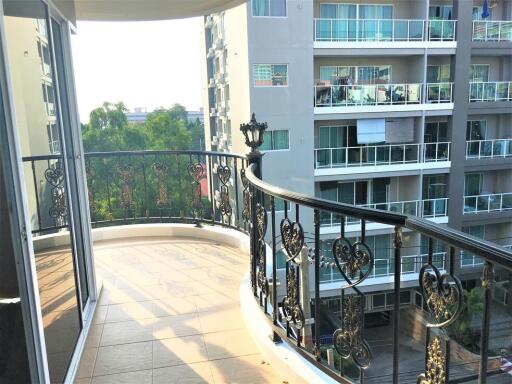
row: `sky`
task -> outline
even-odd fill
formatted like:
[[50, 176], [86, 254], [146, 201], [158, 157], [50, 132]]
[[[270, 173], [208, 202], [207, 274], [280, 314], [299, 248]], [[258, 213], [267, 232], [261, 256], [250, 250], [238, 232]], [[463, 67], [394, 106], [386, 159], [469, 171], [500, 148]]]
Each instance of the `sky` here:
[[99, 106], [105, 101], [123, 101], [130, 110], [136, 107], [143, 107], [150, 111], [157, 107], [169, 107], [176, 103], [180, 103], [190, 110], [198, 110], [201, 105], [200, 22], [198, 18], [176, 20], [143, 22], [78, 22], [76, 34], [72, 36], [72, 49], [80, 119], [83, 123], [88, 121], [90, 111]]

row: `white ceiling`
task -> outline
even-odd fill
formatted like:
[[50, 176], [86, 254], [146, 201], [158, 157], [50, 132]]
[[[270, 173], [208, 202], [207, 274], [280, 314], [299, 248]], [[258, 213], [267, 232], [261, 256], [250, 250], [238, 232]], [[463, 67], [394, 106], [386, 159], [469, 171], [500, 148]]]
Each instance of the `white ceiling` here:
[[156, 20], [183, 18], [204, 15], [216, 12], [239, 5], [248, 0], [74, 0], [75, 4], [76, 20], [103, 21], [133, 21]]

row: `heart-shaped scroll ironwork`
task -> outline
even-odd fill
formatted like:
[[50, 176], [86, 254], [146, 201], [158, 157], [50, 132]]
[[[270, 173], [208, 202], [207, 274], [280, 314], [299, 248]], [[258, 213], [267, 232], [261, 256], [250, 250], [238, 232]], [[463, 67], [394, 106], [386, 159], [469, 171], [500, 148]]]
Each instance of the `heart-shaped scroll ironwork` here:
[[304, 232], [302, 227], [299, 222], [291, 222], [288, 218], [284, 218], [281, 222], [280, 228], [282, 240], [283, 245], [287, 253], [290, 260], [294, 260], [303, 248], [304, 244]]
[[200, 163], [190, 163], [187, 168], [189, 175], [195, 182], [199, 182], [204, 176], [204, 166]]
[[[425, 264], [420, 271], [419, 276], [419, 283], [422, 291], [422, 295], [429, 311], [435, 321], [427, 324], [428, 327], [445, 327], [453, 323], [457, 318], [462, 309], [464, 300], [463, 295], [462, 286], [459, 279], [454, 275], [441, 274], [435, 266], [430, 264]], [[451, 278], [452, 282], [448, 281]]]
[[372, 359], [372, 355], [371, 350], [367, 342], [363, 336], [363, 323], [362, 298], [357, 295], [351, 295], [343, 298], [342, 303], [342, 327], [334, 332], [333, 337], [333, 342], [336, 350], [343, 358], [347, 358], [351, 356], [354, 361], [359, 367], [364, 369], [369, 367]]
[[219, 179], [223, 185], [227, 185], [228, 181], [229, 182], [231, 175], [231, 171], [229, 166], [220, 164], [217, 168], [217, 174], [219, 178]]
[[258, 244], [258, 253], [259, 257], [258, 262], [258, 273], [257, 277], [258, 285], [264, 295], [267, 295], [269, 291], [268, 288], [268, 281], [266, 277], [266, 244], [264, 239], [267, 227], [267, 220], [268, 222], [267, 212], [264, 206], [258, 203], [256, 209], [256, 232]]
[[357, 242], [353, 244], [346, 238], [342, 236], [338, 238], [334, 241], [332, 251], [335, 263], [338, 269], [348, 284], [341, 289], [353, 287], [357, 285], [367, 278], [373, 270], [374, 258], [371, 249], [363, 242]]
[[62, 167], [61, 166], [60, 162], [57, 162], [54, 167], [50, 167], [46, 169], [44, 174], [45, 178], [52, 187], [57, 187], [62, 184], [62, 183], [64, 179], [64, 171]]

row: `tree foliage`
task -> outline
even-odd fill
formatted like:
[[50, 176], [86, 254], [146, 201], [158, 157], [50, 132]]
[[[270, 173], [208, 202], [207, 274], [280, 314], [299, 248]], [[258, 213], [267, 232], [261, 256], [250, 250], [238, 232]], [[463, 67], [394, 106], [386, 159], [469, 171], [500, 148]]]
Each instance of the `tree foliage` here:
[[128, 122], [126, 114], [127, 110], [123, 102], [111, 103], [107, 102], [90, 112], [89, 123], [82, 126], [82, 135], [85, 152], [124, 151], [132, 150], [179, 150], [194, 149], [199, 150], [204, 149], [204, 125], [197, 119], [193, 121], [188, 121], [186, 108], [181, 105], [177, 104], [168, 109], [160, 108], [147, 115], [145, 122], [138, 124]]

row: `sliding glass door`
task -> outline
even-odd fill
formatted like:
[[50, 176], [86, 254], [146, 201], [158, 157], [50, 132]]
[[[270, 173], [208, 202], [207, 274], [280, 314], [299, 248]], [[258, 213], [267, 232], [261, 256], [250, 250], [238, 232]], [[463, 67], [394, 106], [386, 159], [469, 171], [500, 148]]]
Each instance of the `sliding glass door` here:
[[4, 53], [8, 62], [7, 75], [10, 79], [10, 102], [15, 112], [12, 125], [19, 147], [18, 157], [20, 172], [23, 179], [28, 221], [26, 225], [31, 245], [29, 253], [35, 268], [34, 278], [37, 282], [45, 348], [44, 357], [52, 384], [64, 382], [83, 329], [84, 310], [88, 305], [91, 294], [89, 273], [93, 268], [87, 268], [90, 252], [86, 246], [89, 229], [79, 207], [85, 200], [84, 188], [78, 184], [82, 176], [79, 171], [79, 152], [75, 146], [77, 126], [73, 124], [68, 77], [70, 73], [66, 58], [68, 41], [64, 42], [65, 35], [62, 30], [65, 21], [56, 18], [46, 3], [38, 0], [3, 0], [3, 28], [5, 35]]

